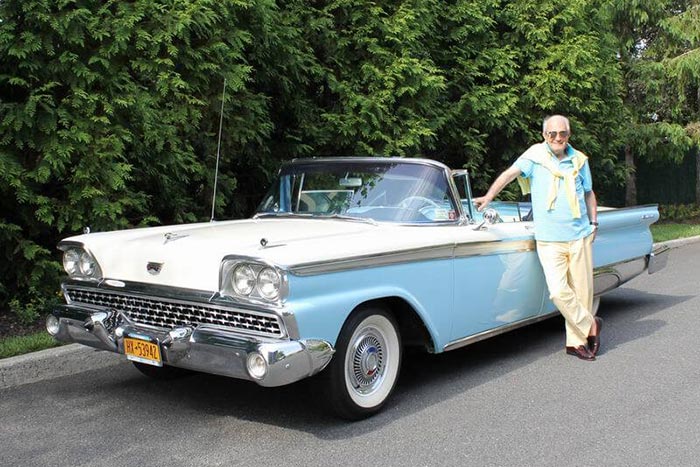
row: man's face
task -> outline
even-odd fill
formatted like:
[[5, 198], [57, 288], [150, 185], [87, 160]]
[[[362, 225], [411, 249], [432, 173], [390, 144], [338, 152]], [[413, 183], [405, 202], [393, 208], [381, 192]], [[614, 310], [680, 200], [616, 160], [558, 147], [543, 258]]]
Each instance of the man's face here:
[[546, 128], [543, 134], [545, 140], [555, 154], [560, 157], [564, 155], [568, 142], [570, 134], [566, 125], [566, 121], [560, 118], [552, 118], [547, 121]]

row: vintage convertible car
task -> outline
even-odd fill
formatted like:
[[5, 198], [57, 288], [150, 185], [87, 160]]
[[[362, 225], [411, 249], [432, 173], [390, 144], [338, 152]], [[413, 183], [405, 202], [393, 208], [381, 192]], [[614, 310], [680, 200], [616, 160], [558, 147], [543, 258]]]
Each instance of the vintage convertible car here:
[[[292, 161], [283, 166], [253, 218], [80, 235], [59, 242], [68, 279], [61, 285], [67, 304], [55, 307], [47, 318], [47, 330], [58, 339], [125, 354], [146, 375], [165, 378], [187, 369], [250, 380], [267, 387], [288, 384], [321, 372], [329, 405], [340, 416], [355, 420], [375, 413], [385, 404], [396, 383], [405, 345], [417, 345], [437, 354], [556, 315], [536, 255], [528, 203], [496, 203], [483, 216], [472, 207], [468, 174], [426, 159], [366, 158], [327, 158]], [[656, 204], [622, 209], [600, 209], [600, 228], [594, 249], [596, 297], [602, 295], [646, 270], [651, 273], [665, 266], [666, 250], [654, 251], [649, 226], [659, 218]]]

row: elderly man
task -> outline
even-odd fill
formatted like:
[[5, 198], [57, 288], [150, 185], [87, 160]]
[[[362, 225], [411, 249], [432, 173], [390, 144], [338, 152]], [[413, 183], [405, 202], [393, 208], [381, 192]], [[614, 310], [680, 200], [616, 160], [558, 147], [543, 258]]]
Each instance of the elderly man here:
[[537, 250], [552, 301], [566, 320], [566, 353], [588, 361], [594, 360], [600, 346], [599, 335], [603, 320], [592, 315], [593, 292], [592, 247], [597, 228], [597, 202], [592, 187], [591, 173], [586, 156], [572, 147], [568, 142], [571, 133], [569, 120], [560, 114], [545, 118], [543, 125], [544, 142], [533, 145], [497, 178], [484, 196], [473, 200], [480, 212], [494, 199], [503, 188], [517, 178], [525, 194], [531, 191]]

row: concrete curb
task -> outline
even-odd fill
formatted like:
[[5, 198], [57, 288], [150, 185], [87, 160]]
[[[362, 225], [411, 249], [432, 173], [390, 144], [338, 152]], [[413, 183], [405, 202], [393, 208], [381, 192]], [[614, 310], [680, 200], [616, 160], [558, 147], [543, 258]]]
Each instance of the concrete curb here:
[[122, 355], [96, 349], [78, 344], [71, 344], [63, 346], [40, 351], [0, 360], [0, 389], [17, 386], [79, 373], [90, 370], [103, 368], [119, 364], [124, 361]]
[[[79, 373], [86, 371], [117, 365], [124, 362], [123, 355], [102, 351], [78, 344], [71, 344], [64, 346], [0, 360], [0, 389], [17, 386]], [[676, 248], [693, 243], [700, 242], [700, 236], [696, 236], [657, 243], [653, 246], [665, 245], [671, 248]]]
[[659, 243], [655, 243], [654, 246], [660, 245], [664, 245], [670, 248], [677, 248], [689, 244], [700, 242], [700, 236], [692, 236], [694, 237], [689, 237], [677, 239]]

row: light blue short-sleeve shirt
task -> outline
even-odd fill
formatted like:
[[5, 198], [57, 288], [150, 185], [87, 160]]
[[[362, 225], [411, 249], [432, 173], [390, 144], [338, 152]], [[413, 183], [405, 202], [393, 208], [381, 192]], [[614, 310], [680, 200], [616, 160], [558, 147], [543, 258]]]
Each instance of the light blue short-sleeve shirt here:
[[566, 156], [560, 160], [550, 152], [545, 143], [540, 143], [530, 147], [526, 152], [517, 159], [513, 165], [520, 169], [522, 176], [530, 179], [534, 223], [536, 240], [562, 242], [577, 240], [585, 237], [592, 233], [593, 228], [590, 224], [584, 197], [585, 193], [592, 191], [592, 179], [589, 165], [587, 159], [575, 179], [576, 195], [582, 217], [574, 219], [565, 191], [564, 181], [560, 178], [558, 194], [552, 210], [547, 210], [547, 202], [553, 175], [548, 169], [527, 158], [528, 152], [547, 150], [550, 154], [559, 171], [563, 173], [571, 173], [574, 169], [574, 163], [572, 159], [575, 153], [574, 149], [569, 145], [566, 151]]

